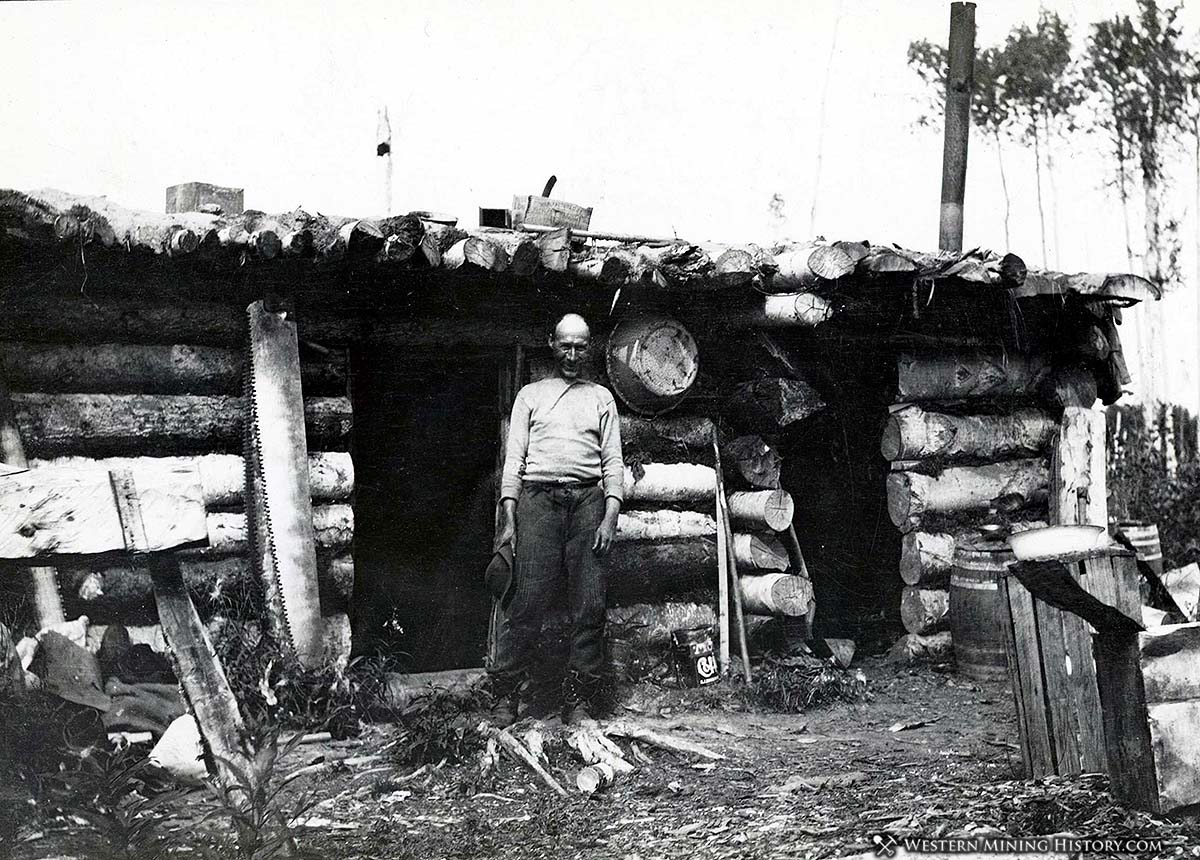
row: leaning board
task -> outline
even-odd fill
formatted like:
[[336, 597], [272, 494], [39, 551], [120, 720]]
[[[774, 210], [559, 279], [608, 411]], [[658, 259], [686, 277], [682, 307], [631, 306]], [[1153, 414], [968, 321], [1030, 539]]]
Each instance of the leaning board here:
[[47, 467], [34, 470], [0, 469], [0, 559], [24, 559], [62, 555], [87, 555], [111, 552], [154, 552], [208, 541], [205, 508], [198, 470], [191, 464], [152, 470], [139, 470], [136, 486], [128, 473], [111, 473], [104, 470]]

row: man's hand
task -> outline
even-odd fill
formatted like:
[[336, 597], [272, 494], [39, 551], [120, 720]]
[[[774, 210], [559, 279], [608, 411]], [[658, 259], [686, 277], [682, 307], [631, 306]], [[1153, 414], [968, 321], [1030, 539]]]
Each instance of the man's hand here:
[[494, 544], [494, 552], [506, 543], [512, 544], [515, 549], [516, 519], [515, 513], [516, 507], [516, 500], [504, 498], [501, 505], [501, 520]]
[[620, 503], [615, 498], [609, 497], [605, 501], [606, 505], [604, 517], [596, 530], [593, 546], [594, 553], [599, 556], [605, 555], [609, 550], [615, 538], [619, 513]]

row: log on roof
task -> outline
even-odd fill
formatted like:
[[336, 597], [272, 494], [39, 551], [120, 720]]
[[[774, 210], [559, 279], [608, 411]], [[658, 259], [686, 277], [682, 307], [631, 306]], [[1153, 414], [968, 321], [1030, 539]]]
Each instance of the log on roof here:
[[814, 293], [835, 298], [841, 285], [870, 280], [908, 285], [916, 281], [945, 281], [1003, 289], [1018, 297], [1071, 293], [1102, 300], [1132, 302], [1161, 296], [1148, 280], [1132, 275], [1028, 272], [1019, 256], [976, 249], [961, 253], [925, 253], [864, 242], [803, 242], [765, 248], [561, 230], [480, 228], [464, 230], [422, 220], [415, 214], [373, 221], [324, 216], [299, 210], [274, 216], [252, 210], [230, 217], [198, 213], [159, 214], [126, 209], [102, 197], [87, 197], [44, 188], [27, 193], [0, 189], [0, 246], [48, 247], [91, 244], [129, 253], [149, 253], [175, 260], [195, 256], [248, 260], [301, 259], [317, 266], [344, 262], [367, 263], [390, 272], [418, 269], [506, 272], [519, 277], [551, 272], [612, 287], [638, 283], [665, 289], [707, 290], [754, 289], [767, 293]]

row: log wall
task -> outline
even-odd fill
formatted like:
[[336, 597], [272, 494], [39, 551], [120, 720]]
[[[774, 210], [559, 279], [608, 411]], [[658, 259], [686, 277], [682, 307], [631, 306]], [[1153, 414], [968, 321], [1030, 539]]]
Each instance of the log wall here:
[[1002, 525], [1014, 532], [1045, 525], [1050, 520], [1051, 458], [1063, 410], [1093, 404], [1099, 384], [1086, 350], [1088, 338], [1066, 339], [1079, 346], [1056, 354], [1021, 355], [973, 350], [945, 351], [934, 354], [902, 354], [897, 361], [896, 399], [881, 440], [880, 453], [893, 464], [887, 480], [888, 511], [893, 523], [904, 535], [899, 571], [904, 583], [899, 616], [909, 633], [922, 635], [948, 629], [949, 583], [957, 542], [980, 539], [985, 524]]
[[[179, 315], [169, 344], [146, 342], [134, 337], [98, 342], [34, 340], [35, 334], [22, 334], [22, 340], [0, 340], [0, 366], [12, 389], [15, 415], [33, 469], [49, 466], [132, 471], [134, 477], [178, 465], [184, 458], [198, 466], [206, 506], [210, 547], [179, 552], [180, 565], [190, 594], [203, 618], [252, 618], [261, 613], [261, 591], [248, 556], [243, 497], [242, 429], [246, 412], [242, 388], [244, 354], [238, 349], [214, 346], [202, 319]], [[352, 415], [348, 391], [346, 352], [302, 348], [302, 373], [322, 610], [337, 643], [347, 640], [345, 616], [353, 586], [354, 471], [349, 452]], [[68, 617], [87, 615], [93, 624], [153, 625], [157, 619], [148, 569], [136, 563], [114, 563], [111, 559], [90, 564], [78, 563], [58, 570], [58, 585]], [[330, 656], [345, 658], [348, 653], [339, 643]], [[54, 326], [46, 327], [46, 338], [54, 338]], [[238, 319], [237, 308], [230, 308], [230, 319]]]

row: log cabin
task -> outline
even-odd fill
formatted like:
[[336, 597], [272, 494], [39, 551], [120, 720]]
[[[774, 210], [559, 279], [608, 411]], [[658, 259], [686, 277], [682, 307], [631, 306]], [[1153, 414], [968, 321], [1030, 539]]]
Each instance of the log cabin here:
[[[325, 652], [340, 657], [381, 648], [404, 654], [413, 672], [477, 666], [486, 659], [493, 609], [480, 576], [491, 553], [499, 464], [509, 406], [519, 386], [548, 372], [547, 334], [561, 313], [580, 312], [593, 324], [594, 377], [618, 394], [627, 469], [627, 503], [609, 570], [611, 637], [635, 627], [665, 636], [674, 617], [701, 623], [718, 577], [712, 432], [717, 431], [746, 611], [800, 617], [824, 635], [876, 640], [944, 629], [954, 542], [987, 521], [1040, 522], [1071, 503], [1052, 463], [1065, 411], [1116, 401], [1128, 379], [1118, 334], [1122, 308], [1159, 297], [1155, 286], [1136, 275], [1033, 272], [1014, 253], [918, 253], [883, 243], [820, 240], [767, 247], [608, 234], [526, 222], [517, 229], [460, 227], [414, 214], [377, 220], [337, 218], [307, 212], [137, 213], [98, 196], [0, 190], [0, 390], [9, 412], [2, 459], [30, 466], [154, 470], [185, 462], [198, 468], [206, 510], [208, 545], [178, 552], [184, 583], [206, 623], [256, 619], [264, 611], [254, 544], [263, 518], [246, 511], [246, 459], [270, 460], [258, 447], [287, 424], [308, 459], [290, 488], [305, 521]], [[27, 612], [53, 612], [154, 630], [150, 573], [134, 564], [83, 561], [0, 577], [0, 599]], [[255, 376], [255, 313], [290, 325], [295, 360], [288, 366], [302, 395], [289, 421], [255, 416], [244, 385]]]

